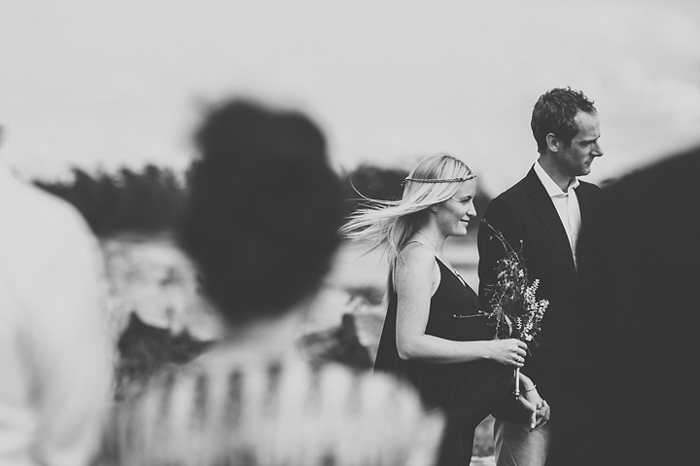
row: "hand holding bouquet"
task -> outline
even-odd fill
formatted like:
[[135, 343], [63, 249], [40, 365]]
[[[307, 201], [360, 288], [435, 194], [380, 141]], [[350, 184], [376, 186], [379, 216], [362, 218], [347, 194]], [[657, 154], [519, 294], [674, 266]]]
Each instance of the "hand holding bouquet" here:
[[[503, 258], [498, 260], [495, 267], [496, 275], [496, 283], [492, 285], [490, 290], [492, 294], [490, 299], [491, 311], [490, 315], [496, 322], [495, 338], [517, 338], [531, 345], [537, 345], [535, 338], [540, 330], [540, 323], [549, 304], [549, 300], [543, 299], [537, 300], [536, 295], [539, 285], [539, 279], [531, 279], [519, 251], [515, 251], [502, 234], [485, 220], [481, 221], [493, 231], [493, 237], [500, 242], [504, 250], [505, 254]], [[519, 380], [520, 376], [520, 368], [516, 368], [515, 375], [515, 397], [520, 398]]]

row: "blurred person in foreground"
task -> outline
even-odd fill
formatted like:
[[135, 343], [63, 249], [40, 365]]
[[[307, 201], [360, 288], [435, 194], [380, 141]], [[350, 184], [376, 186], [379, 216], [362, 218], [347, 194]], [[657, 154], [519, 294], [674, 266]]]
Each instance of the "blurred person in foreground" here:
[[99, 437], [99, 428], [107, 411], [112, 388], [112, 362], [104, 316], [104, 297], [101, 282], [101, 258], [97, 242], [79, 213], [66, 203], [34, 187], [18, 181], [3, 165], [0, 169], [0, 463], [4, 466], [79, 466], [87, 464], [94, 453]]
[[[476, 214], [474, 203], [476, 188], [475, 174], [460, 160], [448, 154], [437, 154], [421, 161], [405, 179], [402, 197], [397, 201], [366, 200], [371, 206], [356, 212], [343, 229], [346, 235], [370, 248], [387, 247], [390, 270], [388, 281], [389, 303], [375, 363], [375, 372], [386, 372], [407, 380], [417, 387], [428, 405], [443, 410], [447, 416], [448, 422], [441, 450], [440, 465], [469, 465], [471, 457], [475, 427], [489, 414], [495, 403], [512, 390], [511, 383], [514, 367], [522, 367], [526, 351], [526, 344], [516, 339], [494, 340], [494, 328], [488, 324], [486, 315], [480, 311], [477, 295], [443, 255], [443, 246], [448, 236], [466, 236], [468, 223]], [[543, 403], [535, 388], [522, 395], [521, 402], [532, 410]], [[534, 388], [532, 381], [523, 375], [522, 380], [527, 388]], [[544, 420], [532, 420], [532, 429]]]
[[[581, 224], [593, 219], [600, 196], [600, 189], [595, 185], [581, 181], [577, 177], [589, 174], [592, 162], [603, 154], [599, 141], [600, 135], [599, 120], [593, 103], [582, 92], [567, 88], [555, 88], [540, 96], [533, 109], [531, 125], [540, 157], [523, 179], [490, 202], [483, 218], [503, 235], [512, 248], [521, 254], [530, 277], [540, 280], [537, 297], [549, 300], [549, 306], [542, 321], [537, 346], [532, 345], [524, 368], [536, 383], [541, 394], [551, 404], [552, 418], [543, 428], [533, 432], [517, 409], [509, 409], [507, 397], [494, 415], [495, 456], [499, 466], [520, 465], [544, 465], [551, 448], [556, 448], [556, 424], [561, 418], [578, 415], [568, 409], [573, 407], [563, 379], [566, 366], [576, 363], [565, 350], [568, 346], [563, 329], [569, 320], [576, 318], [578, 298], [578, 279], [576, 245]], [[483, 224], [478, 233], [479, 263], [479, 293], [483, 308], [489, 310], [498, 278], [496, 274], [497, 264], [504, 256], [504, 249], [491, 230]]]
[[581, 304], [585, 310], [576, 326], [568, 330], [574, 352], [576, 370], [586, 375], [585, 390], [575, 391], [588, 414], [580, 423], [564, 419], [563, 431], [570, 439], [561, 464], [572, 465], [700, 465], [700, 402], [698, 398], [700, 355], [697, 344], [700, 321], [700, 150], [700, 146], [631, 173], [604, 187], [602, 212], [594, 221], [583, 226], [579, 244], [581, 281], [587, 292]]
[[224, 339], [215, 348], [188, 365], [153, 379], [143, 392], [119, 406], [105, 436], [104, 448], [98, 463], [128, 466], [207, 465], [249, 465], [284, 466], [335, 465], [433, 465], [442, 429], [442, 416], [425, 412], [415, 391], [393, 379], [357, 373], [335, 364], [311, 365], [303, 359], [295, 346], [297, 330], [328, 268], [339, 242], [341, 199], [338, 179], [327, 162], [325, 139], [314, 123], [301, 113], [271, 110], [250, 102], [233, 100], [216, 107], [207, 116], [195, 136], [201, 159], [194, 164], [190, 180], [191, 202], [181, 233], [181, 243], [200, 269], [203, 289], [219, 310], [227, 326]]

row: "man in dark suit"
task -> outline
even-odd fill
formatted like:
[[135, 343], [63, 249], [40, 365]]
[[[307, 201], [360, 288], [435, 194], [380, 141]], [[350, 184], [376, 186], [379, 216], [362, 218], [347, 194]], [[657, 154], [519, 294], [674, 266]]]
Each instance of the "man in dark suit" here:
[[[541, 279], [537, 299], [548, 299], [550, 304], [543, 318], [537, 346], [531, 348], [523, 370], [537, 385], [539, 393], [551, 406], [551, 421], [532, 433], [527, 418], [518, 419], [517, 412], [508, 409], [494, 414], [497, 419], [494, 428], [497, 465], [541, 465], [545, 463], [551, 445], [556, 442], [557, 417], [566, 416], [571, 403], [567, 398], [567, 381], [559, 378], [558, 369], [573, 363], [567, 360], [565, 334], [562, 329], [571, 328], [571, 321], [576, 319], [575, 309], [578, 281], [576, 243], [580, 225], [594, 215], [601, 192], [597, 186], [576, 179], [589, 173], [594, 159], [603, 155], [599, 142], [600, 132], [597, 112], [592, 102], [581, 91], [557, 88], [542, 95], [535, 104], [531, 124], [540, 157], [525, 178], [491, 201], [484, 215], [484, 220], [501, 232], [509, 243], [524, 259], [530, 277]], [[494, 285], [497, 280], [495, 269], [497, 261], [504, 257], [504, 249], [489, 227], [482, 225], [478, 235], [480, 295], [483, 309], [489, 310]]]

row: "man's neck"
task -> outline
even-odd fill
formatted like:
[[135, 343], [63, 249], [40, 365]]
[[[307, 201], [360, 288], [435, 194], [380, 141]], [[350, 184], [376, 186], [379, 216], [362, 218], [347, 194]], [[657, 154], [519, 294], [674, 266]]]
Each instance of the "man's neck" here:
[[557, 185], [562, 191], [562, 192], [566, 192], [571, 183], [573, 182], [574, 178], [567, 175], [562, 174], [555, 163], [551, 159], [545, 155], [541, 155], [538, 162], [545, 172]]

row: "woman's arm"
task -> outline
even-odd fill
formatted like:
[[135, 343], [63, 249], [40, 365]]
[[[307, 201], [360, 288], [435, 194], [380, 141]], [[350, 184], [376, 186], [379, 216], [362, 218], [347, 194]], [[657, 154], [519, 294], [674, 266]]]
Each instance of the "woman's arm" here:
[[398, 299], [397, 309], [396, 339], [399, 356], [403, 359], [416, 359], [431, 363], [452, 363], [473, 361], [481, 359], [489, 359], [503, 364], [522, 367], [526, 351], [526, 344], [516, 339], [472, 341], [453, 341], [430, 335], [425, 333], [430, 311], [430, 301], [440, 282], [440, 274], [433, 252], [415, 243], [406, 247], [399, 257], [394, 272], [394, 277]]

